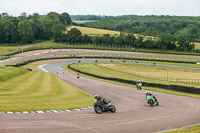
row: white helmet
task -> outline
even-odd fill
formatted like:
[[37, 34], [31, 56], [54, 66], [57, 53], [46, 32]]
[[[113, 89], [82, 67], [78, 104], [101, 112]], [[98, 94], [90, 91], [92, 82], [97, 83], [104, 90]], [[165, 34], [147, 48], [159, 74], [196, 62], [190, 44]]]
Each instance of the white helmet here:
[[97, 94], [95, 94], [95, 98], [98, 98], [100, 96]]
[[147, 92], [146, 90], [146, 94], [149, 94], [148, 90]]
[[139, 79], [138, 81], [140, 81]]

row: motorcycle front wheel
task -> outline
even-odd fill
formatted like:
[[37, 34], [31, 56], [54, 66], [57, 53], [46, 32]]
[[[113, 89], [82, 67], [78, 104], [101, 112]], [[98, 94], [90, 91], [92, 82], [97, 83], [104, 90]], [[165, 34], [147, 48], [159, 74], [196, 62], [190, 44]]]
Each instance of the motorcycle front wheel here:
[[95, 107], [94, 108], [94, 109], [97, 114], [101, 114], [102, 112], [102, 108], [99, 106]]
[[153, 107], [154, 106], [154, 102], [151, 100], [150, 102], [150, 106]]
[[115, 113], [116, 111], [116, 110], [115, 106], [111, 105], [110, 106], [110, 111], [111, 113]]

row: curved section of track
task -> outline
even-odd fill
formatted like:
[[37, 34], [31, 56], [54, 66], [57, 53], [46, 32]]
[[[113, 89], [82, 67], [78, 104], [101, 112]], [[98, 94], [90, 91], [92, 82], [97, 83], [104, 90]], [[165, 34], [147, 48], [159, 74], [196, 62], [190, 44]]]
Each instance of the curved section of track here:
[[84, 77], [80, 77], [80, 79], [76, 79], [76, 75], [65, 70], [65, 74], [56, 74], [56, 70], [62, 69], [60, 65], [71, 63], [71, 61], [66, 61], [64, 62], [59, 62], [50, 64], [45, 66], [47, 70], [59, 78], [71, 84], [84, 91], [93, 95], [97, 93], [105, 98], [110, 99], [117, 109], [117, 113], [104, 113], [100, 115], [95, 113], [93, 110], [76, 112], [65, 113], [35, 114], [9, 114], [1, 115], [0, 120], [0, 131], [5, 133], [10, 132], [22, 133], [23, 132], [44, 132], [48, 133], [61, 132], [78, 132], [76, 133], [84, 132], [91, 133], [95, 132], [99, 133], [104, 132], [115, 132], [119, 133], [124, 132], [154, 132], [176, 128], [182, 127], [200, 122], [200, 99], [193, 98], [160, 93], [158, 92], [153, 92], [157, 97], [160, 103], [160, 106], [151, 108], [147, 103], [146, 105], [145, 94], [144, 90], [139, 91], [134, 88], [123, 86], [113, 84], [97, 80], [91, 79]]

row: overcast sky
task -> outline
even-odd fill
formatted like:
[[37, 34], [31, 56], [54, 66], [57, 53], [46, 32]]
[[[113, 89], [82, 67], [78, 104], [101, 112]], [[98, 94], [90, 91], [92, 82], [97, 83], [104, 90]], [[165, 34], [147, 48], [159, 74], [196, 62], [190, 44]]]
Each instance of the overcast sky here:
[[42, 15], [44, 15], [50, 12], [54, 12], [61, 13], [66, 12], [70, 14], [71, 15], [85, 15], [89, 14], [100, 15], [128, 15], [132, 14], [137, 15], [165, 15], [188, 16], [200, 16], [200, 0], [0, 0], [0, 13], [5, 13], [6, 11], [9, 15], [18, 16], [23, 12], [26, 12], [27, 14], [38, 13]]

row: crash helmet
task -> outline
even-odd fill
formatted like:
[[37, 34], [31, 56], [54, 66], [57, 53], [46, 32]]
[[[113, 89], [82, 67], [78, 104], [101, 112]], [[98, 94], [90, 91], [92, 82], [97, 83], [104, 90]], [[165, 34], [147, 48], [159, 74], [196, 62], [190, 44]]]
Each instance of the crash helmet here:
[[140, 80], [137, 81], [140, 82]]
[[94, 97], [97, 98], [100, 96], [97, 94], [96, 93]]
[[149, 94], [148, 90], [147, 92], [146, 90], [146, 94]]

